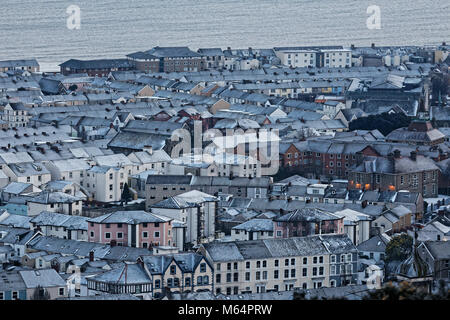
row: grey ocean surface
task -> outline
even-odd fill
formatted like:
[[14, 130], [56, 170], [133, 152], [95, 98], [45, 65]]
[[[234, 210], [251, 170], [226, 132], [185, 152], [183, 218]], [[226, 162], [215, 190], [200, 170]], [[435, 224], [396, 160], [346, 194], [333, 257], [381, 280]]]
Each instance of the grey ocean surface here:
[[[165, 46], [187, 45], [193, 49], [203, 47], [264, 48], [288, 45], [360, 45], [369, 46], [373, 42], [379, 45], [417, 45], [438, 44], [444, 41], [450, 42], [450, 0], [233, 0], [89, 0], [0, 0], [0, 59], [37, 58], [44, 71], [52, 69], [69, 58], [87, 59], [92, 58], [123, 58], [125, 54], [139, 50], [147, 50], [156, 45]], [[377, 4], [381, 10], [381, 30], [370, 30], [366, 27], [367, 7]], [[68, 30], [66, 23], [68, 16], [66, 8], [75, 4], [81, 8], [81, 30]]]

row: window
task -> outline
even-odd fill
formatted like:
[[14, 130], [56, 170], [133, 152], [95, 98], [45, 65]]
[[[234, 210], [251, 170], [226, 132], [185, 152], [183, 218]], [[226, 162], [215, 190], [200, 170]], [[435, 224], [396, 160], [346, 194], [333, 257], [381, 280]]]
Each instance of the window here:
[[160, 284], [161, 284], [160, 280], [155, 280], [155, 289], [159, 289], [160, 288]]
[[277, 258], [274, 262], [274, 266], [277, 267], [279, 266], [279, 261]]
[[149, 232], [145, 231], [142, 233], [142, 237], [144, 238], [148, 238], [148, 233]]
[[202, 276], [198, 276], [197, 279], [197, 285], [202, 285], [203, 277]]
[[120, 239], [124, 238], [123, 237], [123, 233], [122, 232], [118, 232], [117, 234], [117, 238]]
[[291, 258], [291, 264], [292, 266], [295, 265], [295, 258]]
[[231, 263], [227, 263], [227, 270], [231, 270]]
[[260, 280], [260, 271], [257, 271], [256, 274], [256, 280]]
[[317, 257], [313, 257], [313, 263], [316, 264], [317, 264], [318, 258]]
[[319, 275], [323, 275], [324, 273], [324, 267], [319, 267]]
[[249, 269], [250, 267], [250, 263], [248, 260], [246, 263], [246, 268]]
[[250, 281], [250, 272], [246, 272], [245, 275], [245, 279], [246, 281]]
[[[18, 298], [18, 292], [17, 291], [13, 291], [12, 294], [12, 298], [13, 300], [17, 300]], [[63, 290], [65, 289], [61, 288], [60, 291], [62, 289]], [[64, 294], [63, 292], [62, 296]]]
[[279, 271], [278, 270], [274, 270], [274, 279], [278, 279], [279, 277]]
[[227, 273], [227, 282], [231, 282], [232, 273], [231, 275], [231, 273]]
[[222, 264], [218, 263], [216, 265], [216, 271], [220, 271], [221, 269], [221, 265]]
[[303, 268], [302, 271], [302, 275], [303, 277], [307, 277], [307, 268]]
[[307, 264], [307, 259], [308, 261], [307, 257], [304, 257], [303, 260], [303, 264]]
[[256, 268], [260, 268], [261, 266], [261, 262], [259, 261], [257, 261], [256, 266]]
[[289, 259], [285, 259], [285, 266], [289, 266]]
[[159, 231], [155, 231], [154, 234], [154, 238], [159, 238], [160, 236], [160, 232]]
[[200, 266], [200, 272], [206, 272], [206, 263], [201, 263]]
[[332, 275], [336, 275], [336, 265], [331, 265], [330, 274]]
[[295, 273], [296, 275], [295, 270], [295, 269], [291, 269], [291, 278], [295, 278]]
[[171, 266], [170, 267], [170, 273], [171, 275], [176, 274], [176, 267], [177, 266], [173, 265]]
[[108, 231], [106, 234], [105, 232], [105, 237], [106, 239], [110, 239], [111, 237], [111, 235]]
[[265, 259], [262, 264], [262, 266], [263, 268], [267, 267], [267, 262]]
[[185, 280], [185, 286], [187, 286], [187, 287], [191, 285], [191, 281], [190, 277], [187, 277]]
[[321, 257], [320, 255], [319, 259], [319, 263], [323, 263], [324, 260], [322, 255]]
[[64, 288], [59, 288], [59, 295], [62, 296], [64, 295]]
[[289, 270], [287, 269], [285, 270], [284, 271], [284, 278], [289, 278]]
[[315, 266], [313, 269], [313, 276], [317, 276], [317, 269]]

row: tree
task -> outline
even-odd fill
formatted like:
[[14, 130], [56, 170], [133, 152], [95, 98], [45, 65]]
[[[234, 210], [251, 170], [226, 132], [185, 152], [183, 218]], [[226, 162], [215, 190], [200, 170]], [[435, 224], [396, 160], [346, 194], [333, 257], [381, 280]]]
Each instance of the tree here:
[[444, 287], [446, 286], [441, 286], [439, 292], [435, 294], [429, 293], [423, 290], [418, 290], [417, 287], [406, 281], [402, 281], [397, 287], [391, 282], [387, 283], [383, 288], [371, 291], [368, 292], [363, 298], [363, 300], [450, 300], [449, 290]]
[[127, 204], [129, 203], [127, 202], [133, 199], [132, 195], [127, 183], [125, 183], [124, 186], [123, 191], [121, 197], [121, 203], [122, 205], [124, 201], [126, 205]]
[[43, 286], [38, 285], [35, 290], [31, 298], [31, 300], [50, 300], [50, 295], [47, 290], [42, 287]]
[[413, 241], [412, 237], [406, 234], [402, 234], [394, 237], [389, 242], [386, 247], [386, 262], [397, 261], [402, 261], [409, 257], [412, 251]]
[[371, 115], [366, 117], [362, 117], [352, 121], [349, 124], [349, 131], [358, 130], [373, 130], [378, 129], [384, 136], [396, 129], [404, 127], [408, 127], [411, 121], [405, 114], [401, 113], [396, 113], [390, 114], [386, 112], [384, 113], [375, 115]]

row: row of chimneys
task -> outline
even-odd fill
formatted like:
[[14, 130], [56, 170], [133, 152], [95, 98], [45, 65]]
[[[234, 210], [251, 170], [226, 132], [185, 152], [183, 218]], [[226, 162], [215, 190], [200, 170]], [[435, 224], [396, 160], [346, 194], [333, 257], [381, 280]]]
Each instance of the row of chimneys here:
[[[400, 150], [397, 149], [392, 152], [394, 153], [389, 153], [388, 155], [388, 159], [394, 160], [392, 159], [397, 159], [401, 158], [401, 154]], [[411, 151], [410, 154], [410, 159], [414, 161], [418, 160], [417, 159], [417, 151]]]

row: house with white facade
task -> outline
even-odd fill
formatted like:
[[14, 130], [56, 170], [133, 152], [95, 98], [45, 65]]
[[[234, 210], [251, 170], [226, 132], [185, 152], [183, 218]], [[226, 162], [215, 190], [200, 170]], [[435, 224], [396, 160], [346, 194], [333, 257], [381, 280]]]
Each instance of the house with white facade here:
[[217, 209], [218, 198], [196, 190], [193, 190], [188, 192], [166, 199], [150, 206], [150, 211], [156, 214], [169, 217], [176, 220], [186, 223], [186, 236], [185, 241], [195, 246], [201, 243], [214, 240], [215, 234], [215, 220]]
[[42, 232], [44, 236], [51, 236], [63, 239], [69, 239], [81, 241], [88, 241], [88, 217], [70, 215], [53, 212], [44, 211], [30, 220], [30, 229], [38, 229]]
[[61, 213], [69, 215], [82, 215], [82, 199], [78, 197], [74, 196], [61, 192], [56, 192], [44, 191], [36, 196], [32, 197], [27, 200], [27, 209], [28, 215], [33, 217], [38, 215], [44, 211]]
[[116, 202], [121, 200], [122, 192], [125, 184], [128, 180], [128, 174], [125, 168], [121, 167], [99, 166], [95, 166], [86, 171], [86, 176], [83, 181], [82, 185], [89, 193], [89, 198], [99, 202]]

